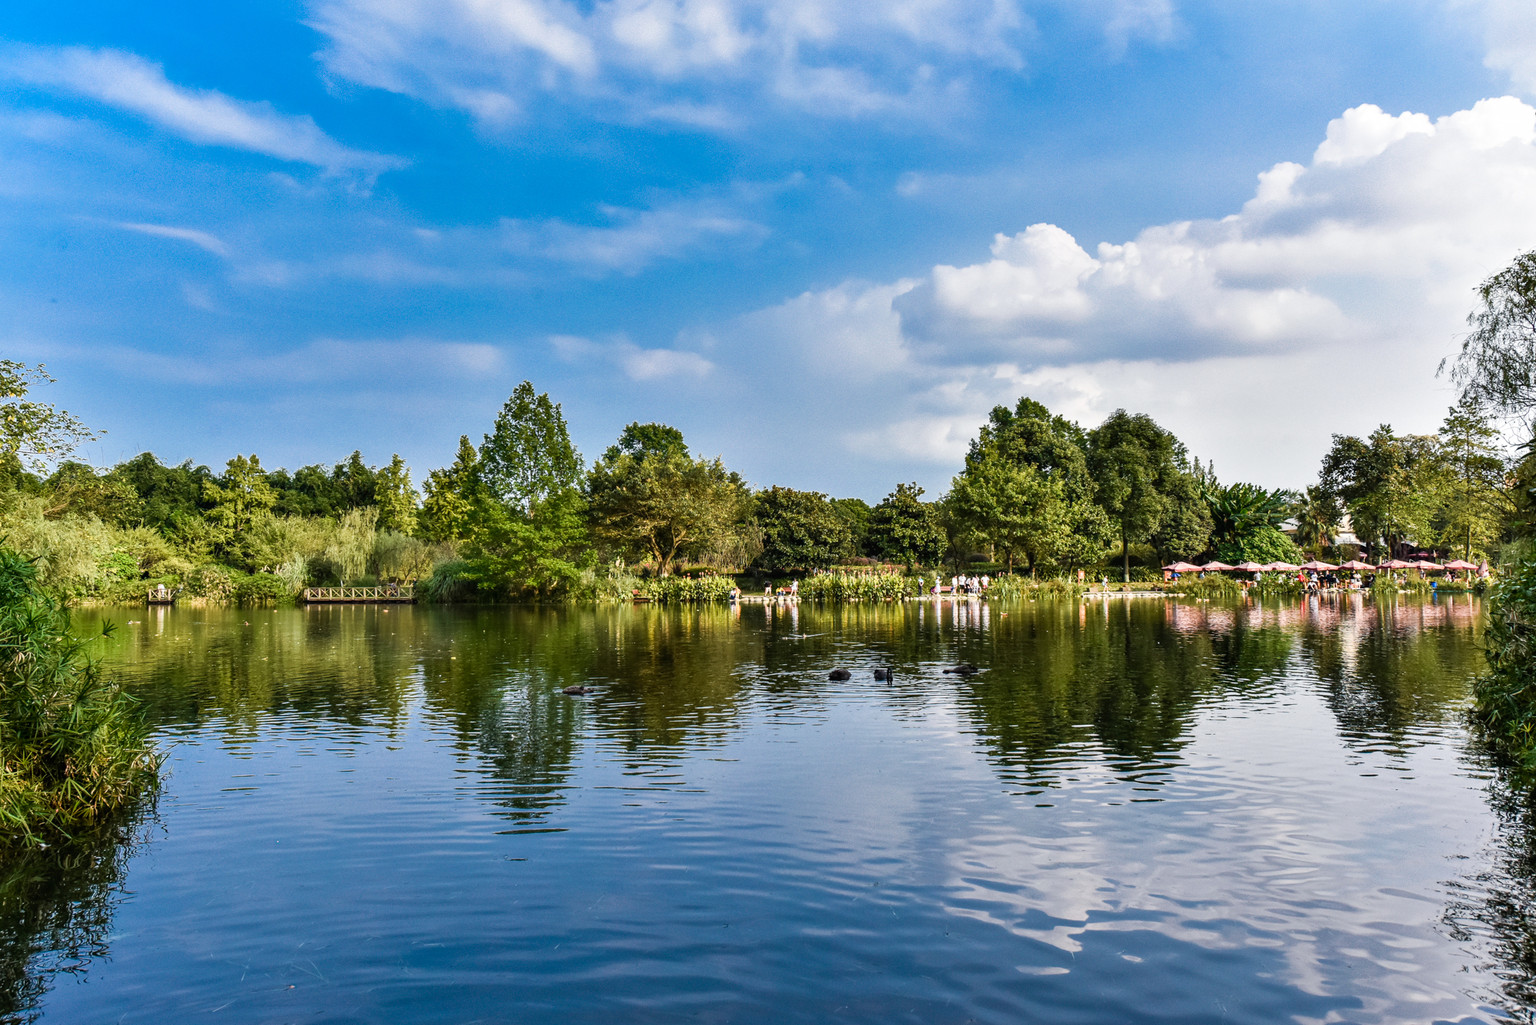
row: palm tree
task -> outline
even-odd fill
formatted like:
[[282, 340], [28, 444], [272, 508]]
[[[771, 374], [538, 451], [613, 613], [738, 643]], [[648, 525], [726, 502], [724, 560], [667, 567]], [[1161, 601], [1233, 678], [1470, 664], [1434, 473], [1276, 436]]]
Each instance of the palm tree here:
[[1315, 556], [1321, 553], [1321, 549], [1331, 543], [1333, 537], [1337, 534], [1342, 517], [1342, 511], [1336, 497], [1318, 487], [1308, 487], [1291, 509], [1297, 524], [1295, 540], [1304, 551]]

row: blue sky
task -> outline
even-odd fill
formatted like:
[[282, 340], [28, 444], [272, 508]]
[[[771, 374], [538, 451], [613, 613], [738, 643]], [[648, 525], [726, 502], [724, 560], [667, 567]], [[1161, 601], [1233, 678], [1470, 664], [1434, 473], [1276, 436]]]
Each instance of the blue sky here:
[[988, 408], [1027, 393], [1090, 426], [1118, 406], [1152, 413], [1227, 478], [1294, 487], [1310, 482], [1332, 432], [1435, 429], [1452, 397], [1434, 365], [1454, 349], [1475, 283], [1536, 242], [1536, 20], [1518, 0], [1184, 3], [1173, 0], [907, 0], [877, 5], [835, 0], [316, 0], [280, 3], [51, 4], [11, 0], [0, 27], [0, 352], [47, 366], [60, 380], [44, 394], [108, 433], [84, 455], [105, 465], [144, 451], [211, 464], [254, 450], [270, 466], [404, 455], [418, 478], [450, 460], [460, 433], [477, 439], [523, 377], [562, 403], [580, 449], [593, 457], [631, 420], [666, 422], [752, 480], [877, 499], [905, 479], [942, 493]]

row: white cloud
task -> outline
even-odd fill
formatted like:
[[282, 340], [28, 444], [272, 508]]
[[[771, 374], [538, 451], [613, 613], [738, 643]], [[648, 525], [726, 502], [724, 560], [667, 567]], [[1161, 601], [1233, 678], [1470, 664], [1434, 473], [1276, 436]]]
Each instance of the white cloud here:
[[[884, 4], [859, 0], [602, 0], [580, 4], [558, 0], [312, 0], [310, 24], [328, 39], [320, 57], [330, 75], [465, 110], [484, 125], [499, 126], [514, 118], [534, 97], [580, 96], [586, 113], [622, 121], [668, 120], [714, 130], [736, 126], [765, 101], [821, 115], [854, 117], [894, 111], [931, 118], [935, 102], [966, 82], [977, 66], [1020, 70], [1035, 28], [1018, 0], [900, 0]], [[1097, 0], [1087, 5], [1063, 4], [1073, 16], [1096, 19], [1113, 49], [1121, 50], [1131, 38], [1170, 39], [1177, 28], [1171, 0]]]
[[581, 336], [557, 335], [550, 337], [549, 342], [556, 355], [565, 362], [589, 365], [599, 363], [615, 367], [631, 382], [695, 381], [709, 377], [716, 369], [715, 364], [698, 353], [681, 349], [646, 349], [621, 336], [607, 341], [596, 341]]
[[1456, 13], [1469, 8], [1482, 19], [1487, 50], [1485, 66], [1506, 73], [1513, 88], [1527, 97], [1536, 97], [1536, 19], [1528, 0], [1452, 0], [1450, 5]]
[[350, 149], [323, 132], [309, 116], [283, 115], [266, 103], [241, 101], [212, 90], [193, 90], [168, 81], [163, 69], [132, 53], [107, 49], [10, 45], [0, 52], [0, 76], [36, 87], [56, 89], [128, 112], [192, 142], [236, 148], [318, 167], [334, 173], [357, 172], [370, 175], [405, 166], [400, 158]]
[[[1383, 421], [1414, 432], [1434, 431], [1455, 396], [1435, 368], [1455, 347], [1478, 282], [1536, 243], [1536, 109], [1506, 96], [1437, 119], [1359, 106], [1333, 121], [1309, 163], [1281, 163], [1259, 175], [1253, 199], [1225, 218], [1150, 226], [1128, 242], [1087, 247], [1053, 224], [995, 236], [988, 258], [970, 265], [936, 267], [920, 279], [883, 284], [850, 284], [802, 295], [707, 332], [719, 373], [711, 385], [745, 430], [778, 415], [825, 442], [823, 453], [797, 449], [747, 470], [756, 478], [846, 488], [851, 466], [930, 466], [924, 485], [941, 492], [988, 409], [1027, 394], [1091, 427], [1118, 406], [1149, 412], [1220, 468], [1224, 478], [1295, 487], [1312, 479], [1332, 432], [1366, 433]], [[746, 437], [731, 444], [728, 424], [711, 441], [723, 451], [760, 449]]]
[[574, 224], [560, 219], [536, 221], [504, 220], [501, 227], [504, 244], [511, 251], [566, 263], [592, 271], [633, 274], [662, 259], [675, 258], [727, 238], [741, 238], [754, 243], [767, 235], [762, 226], [735, 216], [720, 204], [691, 202], [665, 205], [643, 210], [604, 206], [599, 212], [607, 223], [595, 225]]
[[195, 229], [148, 223], [114, 222], [114, 227], [154, 237], [166, 238], [189, 243], [217, 256], [224, 257], [229, 256], [229, 248], [222, 240], [207, 232]]

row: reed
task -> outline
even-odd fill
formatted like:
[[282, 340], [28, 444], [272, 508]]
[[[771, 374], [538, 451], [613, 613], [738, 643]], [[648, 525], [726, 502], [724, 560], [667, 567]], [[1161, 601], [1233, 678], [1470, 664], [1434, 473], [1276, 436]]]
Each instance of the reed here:
[[69, 837], [132, 806], [157, 788], [160, 760], [149, 742], [149, 730], [132, 698], [106, 677], [86, 651], [87, 640], [70, 634], [68, 616], [60, 602], [38, 585], [35, 565], [9, 549], [0, 549], [0, 760], [0, 842], [33, 846]]

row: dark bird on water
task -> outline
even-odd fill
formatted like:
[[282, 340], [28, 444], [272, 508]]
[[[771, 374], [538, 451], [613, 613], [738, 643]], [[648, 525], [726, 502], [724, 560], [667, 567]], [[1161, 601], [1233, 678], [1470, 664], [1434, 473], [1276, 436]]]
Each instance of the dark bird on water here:
[[828, 676], [829, 680], [842, 681], [850, 679], [851, 675], [849, 671], [842, 669], [833, 669]]
[[947, 668], [942, 671], [946, 674], [955, 674], [965, 676], [975, 675], [981, 671], [979, 668], [971, 664], [962, 664], [951, 668]]
[[563, 688], [562, 694], [576, 696], [585, 695], [592, 692], [593, 688], [585, 686], [574, 685]]
[[894, 670], [888, 667], [886, 668], [878, 668], [874, 670], [874, 679], [878, 681], [887, 681], [894, 680]]

